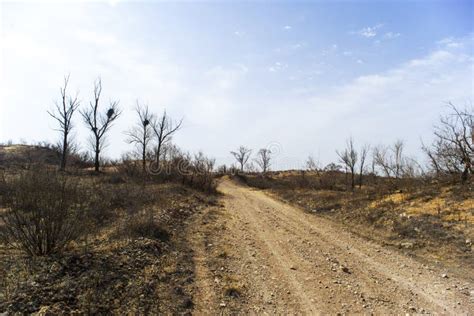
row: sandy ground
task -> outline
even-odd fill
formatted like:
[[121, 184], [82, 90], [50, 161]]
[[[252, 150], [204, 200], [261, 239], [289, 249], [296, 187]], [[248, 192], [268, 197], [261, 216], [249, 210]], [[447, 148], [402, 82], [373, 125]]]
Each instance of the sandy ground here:
[[[428, 313], [457, 315], [474, 313], [473, 271], [464, 271], [465, 279], [456, 278], [448, 272], [432, 266], [424, 265], [395, 251], [370, 242], [346, 231], [340, 225], [313, 215], [274, 199], [260, 191], [240, 185], [225, 178], [218, 187], [223, 194], [221, 211], [215, 214], [210, 224], [209, 219], [201, 218], [205, 226], [196, 224], [192, 243], [196, 264], [196, 288], [194, 298], [195, 314], [224, 314], [247, 313], [271, 314], [370, 313], [383, 314]], [[241, 295], [228, 299], [223, 292], [229, 279], [241, 286]], [[224, 259], [216, 258], [223, 250], [226, 254]]]

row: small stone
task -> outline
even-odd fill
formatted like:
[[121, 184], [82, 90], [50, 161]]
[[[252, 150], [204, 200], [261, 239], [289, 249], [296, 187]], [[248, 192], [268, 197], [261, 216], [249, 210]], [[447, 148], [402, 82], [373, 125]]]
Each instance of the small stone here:
[[414, 248], [414, 243], [410, 242], [403, 242], [399, 244], [399, 248], [410, 249]]
[[448, 275], [446, 274], [442, 274], [441, 277], [444, 278], [448, 278]]

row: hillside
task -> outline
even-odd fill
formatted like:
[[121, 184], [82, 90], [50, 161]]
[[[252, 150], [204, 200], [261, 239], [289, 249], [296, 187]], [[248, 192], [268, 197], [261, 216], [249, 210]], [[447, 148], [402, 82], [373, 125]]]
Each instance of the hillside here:
[[474, 237], [474, 197], [472, 183], [454, 184], [449, 181], [437, 181], [418, 179], [394, 179], [366, 176], [361, 188], [357, 187], [353, 192], [347, 189], [346, 178], [343, 173], [294, 172], [276, 172], [266, 177], [258, 175], [249, 175], [240, 177], [247, 185], [263, 189], [271, 195], [298, 207], [317, 217], [323, 217], [343, 224], [357, 234], [370, 240], [374, 240], [383, 245], [395, 248], [429, 262], [439, 262], [456, 267], [467, 265], [473, 267], [472, 249]]

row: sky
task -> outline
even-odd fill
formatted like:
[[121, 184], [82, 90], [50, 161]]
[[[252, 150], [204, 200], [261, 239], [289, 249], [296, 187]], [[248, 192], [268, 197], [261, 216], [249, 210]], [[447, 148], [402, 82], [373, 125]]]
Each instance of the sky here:
[[[103, 110], [111, 100], [118, 100], [123, 113], [111, 130], [105, 155], [116, 159], [134, 147], [125, 142], [125, 132], [136, 120], [133, 109], [137, 101], [148, 105], [156, 114], [166, 110], [174, 119], [184, 118], [183, 127], [172, 140], [178, 146], [191, 152], [201, 151], [217, 159], [217, 164], [233, 162], [229, 152], [242, 144], [252, 149], [269, 148], [275, 153], [274, 169], [301, 168], [309, 154], [325, 164], [338, 159], [334, 150], [343, 148], [347, 138], [352, 137], [357, 146], [389, 144], [398, 139], [406, 141], [406, 154], [421, 158], [420, 142], [430, 142], [434, 125], [449, 101], [462, 106], [474, 101], [474, 1], [444, 1], [240, 1], [136, 2], [128, 1], [88, 2], [0, 2], [0, 141], [57, 141], [54, 121], [46, 114], [60, 97], [59, 90], [65, 75], [70, 74], [70, 92], [79, 96], [83, 108], [92, 98], [94, 80], [101, 76], [103, 87]], [[86, 141], [88, 135], [80, 116], [75, 115], [75, 135], [83, 150], [87, 150]]]

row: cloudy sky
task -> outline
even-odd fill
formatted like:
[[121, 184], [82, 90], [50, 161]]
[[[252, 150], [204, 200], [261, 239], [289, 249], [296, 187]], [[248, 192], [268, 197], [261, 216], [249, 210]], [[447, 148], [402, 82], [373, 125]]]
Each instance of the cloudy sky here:
[[[473, 1], [380, 1], [248, 2], [141, 2], [121, 1], [99, 2], [1, 3], [0, 74], [0, 141], [55, 141], [54, 123], [46, 112], [59, 97], [59, 88], [65, 75], [69, 73], [71, 93], [78, 93], [84, 107], [92, 99], [93, 82], [98, 76], [102, 77], [104, 109], [109, 100], [119, 100], [123, 115], [112, 129], [106, 154], [116, 158], [132, 147], [124, 142], [124, 133], [134, 120], [133, 106], [138, 99], [157, 112], [165, 110], [175, 118], [184, 117], [184, 127], [173, 140], [180, 147], [193, 152], [200, 150], [218, 159], [219, 163], [230, 162], [229, 151], [242, 144], [255, 149], [268, 147], [278, 152], [278, 168], [299, 167], [310, 153], [325, 163], [335, 159], [335, 149], [343, 147], [346, 137], [352, 136], [358, 145], [389, 143], [397, 139], [404, 139], [411, 155], [419, 154], [420, 138], [429, 143], [433, 126], [448, 100], [462, 105], [474, 101], [474, 30]], [[85, 144], [87, 133], [78, 115], [76, 122], [77, 140]]]

